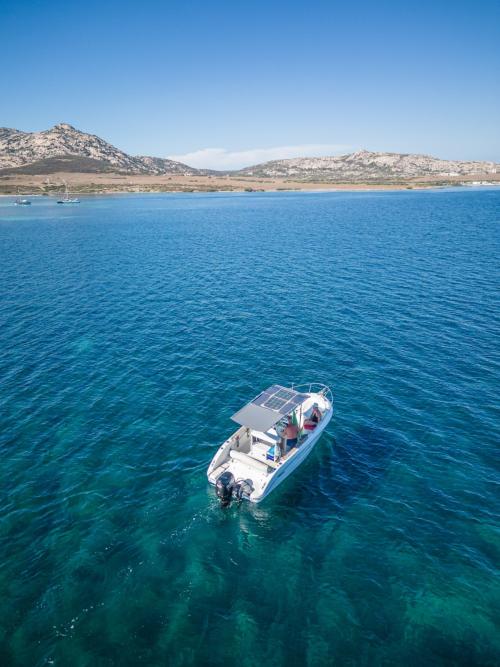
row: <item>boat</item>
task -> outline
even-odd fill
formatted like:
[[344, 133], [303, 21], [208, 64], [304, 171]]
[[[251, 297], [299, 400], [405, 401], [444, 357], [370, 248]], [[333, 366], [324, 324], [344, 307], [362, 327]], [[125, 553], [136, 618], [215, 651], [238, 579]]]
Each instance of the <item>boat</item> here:
[[[255, 503], [261, 502], [306, 459], [325, 430], [333, 415], [333, 397], [329, 386], [317, 383], [294, 385], [290, 388], [275, 384], [262, 392], [230, 418], [241, 426], [219, 447], [208, 468], [207, 475], [209, 483], [215, 486], [216, 495], [225, 507], [234, 499], [239, 500], [245, 499]], [[289, 423], [296, 426], [297, 438], [288, 445], [282, 434]]]
[[18, 206], [27, 206], [31, 205], [31, 201], [25, 198], [21, 198], [19, 195], [19, 188], [18, 191], [18, 195], [14, 203]]
[[64, 197], [58, 200], [57, 199], [57, 204], [76, 204], [80, 203], [80, 200], [76, 198], [70, 198], [69, 196], [67, 184], [68, 183], [64, 182], [65, 188], [65, 193]]

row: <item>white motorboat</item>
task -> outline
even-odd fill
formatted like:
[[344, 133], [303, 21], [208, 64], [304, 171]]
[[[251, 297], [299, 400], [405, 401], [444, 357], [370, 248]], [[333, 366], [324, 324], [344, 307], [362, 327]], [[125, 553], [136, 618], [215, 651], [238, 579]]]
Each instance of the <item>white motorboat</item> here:
[[[325, 385], [313, 383], [307, 385], [293, 385], [290, 389], [276, 384], [264, 391], [230, 418], [241, 426], [231, 437], [222, 444], [213, 458], [207, 471], [208, 481], [216, 487], [216, 493], [223, 505], [227, 505], [234, 496], [239, 500], [244, 498], [256, 503], [260, 502], [297, 468], [307, 457], [331, 420], [333, 412], [333, 399], [331, 389]], [[296, 434], [296, 438], [286, 438], [291, 434]], [[291, 424], [292, 430], [286, 428]]]
[[65, 189], [65, 193], [64, 197], [57, 200], [57, 204], [79, 204], [80, 200], [77, 198], [72, 198], [69, 196], [67, 183], [64, 180]]
[[19, 189], [18, 187], [17, 196], [17, 197], [14, 203], [18, 206], [27, 206], [31, 205], [31, 201], [30, 200], [25, 198], [21, 198], [19, 193]]

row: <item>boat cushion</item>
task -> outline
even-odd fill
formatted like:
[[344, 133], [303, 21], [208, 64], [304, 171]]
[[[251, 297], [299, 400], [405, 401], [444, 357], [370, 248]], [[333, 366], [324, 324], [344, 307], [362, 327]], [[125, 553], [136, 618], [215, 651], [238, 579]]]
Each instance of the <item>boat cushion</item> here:
[[278, 441], [278, 436], [274, 434], [270, 434], [269, 432], [253, 431], [253, 435], [258, 441], [273, 444]]
[[268, 467], [266, 463], [257, 460], [253, 458], [247, 454], [233, 450], [230, 450], [230, 457], [235, 460], [239, 461], [260, 471], [267, 473], [268, 471]]

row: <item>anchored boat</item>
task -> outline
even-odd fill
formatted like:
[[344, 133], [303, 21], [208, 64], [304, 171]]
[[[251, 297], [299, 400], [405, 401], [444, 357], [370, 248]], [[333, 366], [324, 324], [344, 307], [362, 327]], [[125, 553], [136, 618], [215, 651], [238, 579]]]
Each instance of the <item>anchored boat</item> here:
[[65, 193], [64, 197], [57, 200], [57, 204], [77, 204], [81, 201], [77, 198], [73, 198], [69, 197], [68, 188], [67, 184], [64, 180], [65, 189]]
[[17, 192], [18, 195], [14, 203], [18, 206], [27, 206], [31, 205], [31, 201], [30, 200], [25, 198], [21, 198], [19, 194], [19, 188]]
[[234, 497], [239, 500], [243, 498], [255, 503], [260, 502], [300, 465], [310, 453], [331, 419], [333, 412], [333, 397], [329, 387], [318, 383], [306, 385], [294, 385], [290, 388], [274, 385], [264, 391], [230, 418], [241, 426], [232, 436], [221, 445], [213, 458], [207, 471], [208, 481], [216, 487], [216, 494], [225, 506]]

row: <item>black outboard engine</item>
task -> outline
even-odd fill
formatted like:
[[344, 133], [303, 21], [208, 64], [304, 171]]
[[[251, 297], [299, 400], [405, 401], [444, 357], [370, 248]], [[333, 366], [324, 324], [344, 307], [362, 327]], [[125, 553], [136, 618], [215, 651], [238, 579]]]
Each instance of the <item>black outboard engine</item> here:
[[240, 503], [245, 493], [248, 496], [253, 492], [253, 486], [251, 480], [245, 480], [241, 479], [236, 481], [233, 474], [227, 470], [219, 476], [216, 481], [215, 488], [217, 497], [219, 498], [223, 507], [228, 506], [234, 497]]
[[220, 500], [222, 506], [226, 506], [230, 504], [234, 490], [235, 480], [232, 472], [226, 471], [219, 476], [216, 481], [215, 487], [216, 495]]

